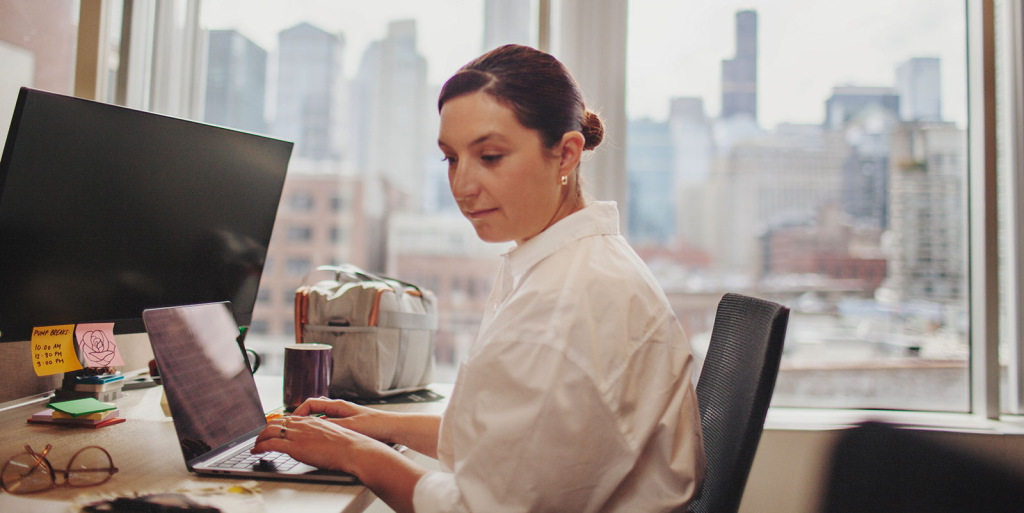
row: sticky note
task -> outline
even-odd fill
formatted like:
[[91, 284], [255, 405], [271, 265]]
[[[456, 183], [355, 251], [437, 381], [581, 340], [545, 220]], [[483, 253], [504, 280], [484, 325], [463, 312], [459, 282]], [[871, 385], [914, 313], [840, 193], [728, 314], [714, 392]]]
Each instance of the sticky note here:
[[82, 368], [75, 351], [73, 341], [75, 324], [34, 328], [31, 339], [33, 367], [37, 376], [43, 376], [76, 370]]
[[48, 404], [47, 408], [64, 413], [73, 417], [78, 417], [95, 413], [108, 411], [116, 409], [116, 405], [109, 403], [102, 402], [94, 398], [90, 397], [86, 398], [57, 402]]
[[75, 339], [85, 367], [98, 368], [113, 366], [120, 366], [124, 364], [115, 342], [113, 332], [114, 323], [98, 323], [94, 324], [77, 324], [75, 331]]

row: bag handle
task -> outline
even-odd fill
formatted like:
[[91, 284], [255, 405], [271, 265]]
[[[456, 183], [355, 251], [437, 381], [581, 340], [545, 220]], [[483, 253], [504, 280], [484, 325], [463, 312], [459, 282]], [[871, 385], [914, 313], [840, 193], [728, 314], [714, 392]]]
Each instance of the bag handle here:
[[[394, 278], [376, 274], [366, 271], [352, 264], [341, 264], [336, 266], [326, 265], [319, 266], [304, 277], [303, 283], [309, 283], [308, 278], [313, 272], [328, 271], [334, 273], [334, 279], [340, 283], [342, 274], [346, 274], [367, 280], [374, 281], [398, 283], [408, 288], [414, 289], [422, 295], [422, 290], [417, 285]], [[391, 288], [395, 288], [393, 284]]]

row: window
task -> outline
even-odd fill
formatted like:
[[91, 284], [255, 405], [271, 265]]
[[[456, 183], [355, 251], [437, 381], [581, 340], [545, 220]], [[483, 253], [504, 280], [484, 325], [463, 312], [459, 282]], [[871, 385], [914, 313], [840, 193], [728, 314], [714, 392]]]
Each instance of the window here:
[[[173, 103], [194, 106], [181, 115], [222, 117], [216, 122], [296, 140], [290, 178], [328, 208], [321, 222], [337, 226], [330, 251], [311, 248], [303, 263], [271, 250], [270, 260], [285, 258], [285, 275], [338, 260], [401, 276], [421, 276], [434, 289], [456, 276], [489, 290], [491, 271], [484, 263], [501, 249], [479, 243], [453, 210], [441, 166], [433, 156], [436, 87], [460, 65], [501, 41], [545, 45], [570, 65], [617, 140], [584, 166], [597, 197], [617, 199], [628, 216], [628, 236], [664, 285], [698, 353], [706, 342], [716, 302], [727, 289], [778, 300], [794, 309], [775, 406], [831, 406], [979, 412], [998, 397], [1005, 412], [1018, 412], [1024, 402], [1024, 352], [1020, 348], [1023, 257], [1016, 254], [1021, 213], [1019, 156], [1012, 141], [1024, 133], [1016, 74], [1022, 63], [1016, 3], [973, 0], [839, 2], [796, 0], [706, 3], [629, 0], [627, 17], [581, 0], [551, 1], [550, 17], [539, 15], [540, 2], [455, 1], [442, 3], [306, 1], [285, 7], [273, 2], [205, 1], [177, 0], [152, 15], [153, 24], [198, 28], [189, 75], [175, 81], [199, 85], [190, 93], [157, 87], [175, 76], [153, 65], [150, 108]], [[997, 124], [981, 115], [995, 99], [984, 94], [988, 69], [966, 43], [999, 40], [999, 111], [1000, 227], [996, 240], [995, 193], [978, 186], [995, 171], [985, 158]], [[480, 319], [473, 309], [487, 295], [462, 294], [457, 308], [443, 305], [438, 357], [441, 377], [458, 362]], [[263, 340], [288, 341], [290, 304], [259, 310]], [[622, 74], [601, 67], [619, 59], [627, 66]], [[485, 20], [485, 9], [501, 5], [506, 11]], [[995, 18], [998, 38], [978, 20]], [[618, 75], [627, 77], [622, 92], [609, 85]], [[287, 298], [293, 282], [268, 294]], [[583, 46], [602, 58], [575, 54]], [[606, 156], [622, 152], [621, 165]], [[984, 313], [999, 310], [999, 323]]]
[[[991, 99], [996, 109], [995, 119], [990, 120], [998, 137], [994, 173], [980, 176], [978, 180], [996, 177], [995, 191], [990, 185], [986, 190], [986, 199], [998, 197], [998, 211], [989, 219], [998, 218], [999, 231], [991, 230], [982, 244], [972, 244], [972, 257], [979, 262], [999, 262], [998, 274], [987, 264], [985, 294], [975, 301], [983, 300], [993, 310], [992, 303], [998, 303], [998, 318], [981, 322], [979, 317], [972, 318], [972, 328], [988, 336], [978, 336], [986, 343], [978, 349], [999, 355], [999, 365], [989, 361], [985, 379], [977, 380], [977, 389], [984, 392], [976, 401], [981, 408], [1019, 414], [1024, 413], [1024, 319], [1020, 309], [1024, 302], [1024, 254], [1020, 233], [1024, 225], [1024, 180], [1024, 155], [1019, 148], [1024, 132], [1024, 81], [1021, 74], [1024, 69], [1024, 28], [1020, 25], [1024, 10], [1018, 1], [995, 2], [994, 39], [1002, 44], [996, 46], [995, 66], [999, 80], [996, 86], [996, 98]], [[978, 182], [973, 182], [974, 189], [984, 189]], [[979, 158], [972, 158], [971, 165], [978, 165]], [[994, 394], [1001, 400], [997, 403], [990, 398]], [[979, 248], [988, 248], [988, 253], [980, 252]], [[991, 374], [1004, 378], [997, 381]], [[992, 248], [999, 247], [998, 255]]]
[[338, 244], [344, 244], [347, 242], [346, 237], [346, 230], [341, 227], [334, 226], [330, 228], [330, 242]]
[[312, 238], [312, 228], [308, 226], [293, 226], [288, 228], [287, 237], [289, 242], [309, 242]]
[[[446, 171], [436, 147], [436, 91], [448, 76], [483, 50], [485, 39], [531, 43], [535, 37], [537, 2], [505, 2], [504, 12], [485, 28], [483, 0], [460, 0], [444, 3], [307, 1], [291, 4], [218, 0], [203, 3], [197, 20], [206, 40], [205, 110], [195, 114], [205, 120], [248, 130], [260, 131], [296, 142], [286, 186], [288, 210], [278, 216], [278, 224], [298, 213], [314, 214], [308, 232], [293, 226], [283, 234], [289, 243], [309, 242], [315, 229], [329, 235], [326, 241], [301, 245], [283, 243], [277, 250], [287, 251], [285, 277], [265, 274], [260, 287], [277, 287], [271, 294], [288, 300], [255, 312], [265, 323], [263, 339], [284, 341], [294, 336], [292, 299], [300, 278], [314, 266], [343, 262], [406, 279], [427, 258], [440, 274], [452, 275], [467, 267], [475, 270], [482, 258], [493, 258], [497, 250], [484, 248], [448, 200]], [[454, 366], [463, 353], [453, 350], [454, 341], [476, 331], [459, 325], [459, 332], [439, 333], [439, 375], [454, 375]], [[441, 316], [469, 307], [471, 317], [480, 318], [485, 294], [472, 305], [441, 302]], [[390, 229], [399, 213], [411, 213], [428, 231]], [[300, 258], [296, 251], [309, 250]]]
[[[312, 268], [311, 262], [308, 257], [289, 257], [286, 263], [286, 271], [288, 275], [295, 276], [302, 276], [309, 272]], [[286, 292], [287, 297], [291, 297], [290, 293]]]
[[74, 88], [75, 54], [77, 48], [78, 0], [61, 0], [45, 2], [21, 2], [17, 0], [0, 0], [0, 56], [4, 71], [0, 78], [0, 141], [5, 141], [10, 120], [20, 87], [29, 87], [64, 94], [71, 94]]
[[964, 4], [961, 0], [901, 2], [881, 16], [872, 4], [799, 0], [704, 4], [630, 0], [627, 172], [630, 187], [629, 240], [658, 272], [669, 295], [691, 298], [688, 307], [700, 312], [687, 327], [698, 353], [704, 351], [719, 296], [728, 290], [773, 299], [792, 308], [785, 355], [772, 404], [779, 406], [846, 407], [966, 411], [970, 409], [966, 228], [967, 83]]
[[[297, 192], [289, 199], [289, 204], [292, 211], [301, 212], [307, 212], [313, 210], [314, 206], [314, 199], [312, 194], [305, 192]], [[237, 124], [230, 126], [237, 126]]]
[[341, 212], [346, 211], [349, 207], [349, 203], [347, 197], [335, 196], [330, 199], [330, 207], [333, 212]]

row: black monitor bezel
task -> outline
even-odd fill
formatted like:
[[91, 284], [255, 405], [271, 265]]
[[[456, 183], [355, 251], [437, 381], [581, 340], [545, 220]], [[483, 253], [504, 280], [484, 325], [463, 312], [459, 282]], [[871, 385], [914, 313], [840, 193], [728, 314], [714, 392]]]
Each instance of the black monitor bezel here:
[[[142, 111], [105, 103], [62, 95], [56, 93], [21, 87], [11, 120], [11, 124], [0, 159], [0, 208], [2, 208], [2, 200], [17, 139], [27, 103], [30, 97], [50, 97], [63, 101], [81, 102], [104, 109], [113, 109], [131, 115], [145, 116], [165, 120], [169, 122], [190, 124], [205, 130], [225, 131], [246, 137], [275, 146], [273, 151], [284, 152], [286, 147], [285, 164], [280, 176], [280, 186], [277, 191], [277, 205], [279, 203], [285, 177], [287, 173], [287, 164], [293, 148], [293, 143], [261, 135], [155, 113]], [[155, 302], [151, 304], [139, 305], [138, 310], [127, 317], [121, 316], [109, 318], [79, 319], [56, 316], [44, 325], [114, 322], [114, 334], [145, 333], [145, 327], [142, 317], [142, 311], [147, 308], [178, 306], [182, 303]], [[36, 323], [13, 320], [4, 320], [0, 311], [0, 343], [29, 340]], [[255, 289], [252, 293], [252, 301], [247, 305], [236, 300], [232, 302], [235, 319], [239, 326], [247, 326], [251, 324], [256, 295]], [[271, 220], [276, 220], [276, 205]], [[208, 301], [210, 298], [202, 298], [195, 303]], [[260, 263], [260, 270], [266, 262], [265, 257]], [[269, 233], [266, 242], [266, 248], [270, 246]], [[234, 298], [218, 298], [226, 301]]]

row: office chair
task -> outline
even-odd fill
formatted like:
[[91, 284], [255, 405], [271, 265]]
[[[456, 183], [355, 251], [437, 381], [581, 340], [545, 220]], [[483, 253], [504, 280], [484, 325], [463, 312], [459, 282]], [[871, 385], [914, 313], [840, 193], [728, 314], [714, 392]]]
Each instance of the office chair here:
[[762, 431], [778, 372], [789, 315], [789, 309], [773, 302], [728, 292], [719, 302], [708, 349], [696, 388], [698, 398], [706, 459], [706, 473], [702, 488], [689, 507], [690, 513], [735, 513], [738, 509]]

